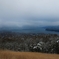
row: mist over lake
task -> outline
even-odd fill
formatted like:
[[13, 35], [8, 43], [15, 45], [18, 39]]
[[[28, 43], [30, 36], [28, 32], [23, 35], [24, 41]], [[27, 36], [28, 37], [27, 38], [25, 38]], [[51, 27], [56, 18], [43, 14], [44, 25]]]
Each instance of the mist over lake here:
[[[39, 33], [52, 34], [59, 34], [59, 32], [55, 31], [47, 31], [46, 28], [50, 28], [51, 26], [49, 27], [44, 27], [32, 26], [24, 26], [22, 27], [2, 27], [0, 28], [0, 32], [3, 31], [1, 32], [5, 31], [9, 31], [19, 33]], [[57, 27], [53, 29], [59, 28]], [[54, 26], [52, 26], [52, 27], [53, 27]], [[52, 29], [53, 28], [51, 28], [51, 29]]]
[[45, 28], [42, 28], [38, 29], [24, 29], [17, 31], [17, 30], [13, 32], [25, 33], [39, 33], [50, 34], [59, 34], [59, 32], [49, 31], [48, 32]]

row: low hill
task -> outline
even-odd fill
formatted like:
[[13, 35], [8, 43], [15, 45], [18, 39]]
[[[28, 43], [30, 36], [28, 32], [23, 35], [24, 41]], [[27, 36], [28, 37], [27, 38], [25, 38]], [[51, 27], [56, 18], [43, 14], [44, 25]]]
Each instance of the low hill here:
[[49, 31], [59, 32], [59, 26], [49, 26], [51, 27], [46, 27], [46, 30]]
[[0, 59], [59, 59], [59, 55], [57, 54], [49, 54], [39, 53], [33, 52], [35, 53], [31, 52], [20, 52], [8, 51], [4, 51], [0, 50]]

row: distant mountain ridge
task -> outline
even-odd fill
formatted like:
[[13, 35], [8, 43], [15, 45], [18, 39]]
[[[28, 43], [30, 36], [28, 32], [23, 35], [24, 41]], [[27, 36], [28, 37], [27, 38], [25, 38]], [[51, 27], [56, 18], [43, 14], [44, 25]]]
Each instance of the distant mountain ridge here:
[[52, 31], [59, 32], [59, 26], [49, 26], [51, 27], [47, 27], [46, 30], [48, 31]]

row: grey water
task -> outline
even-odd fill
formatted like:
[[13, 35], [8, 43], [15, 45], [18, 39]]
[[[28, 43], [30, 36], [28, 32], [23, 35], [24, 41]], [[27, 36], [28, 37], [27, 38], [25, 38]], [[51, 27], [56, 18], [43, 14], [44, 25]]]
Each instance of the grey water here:
[[13, 31], [13, 32], [24, 33], [39, 33], [50, 34], [58, 34], [59, 36], [59, 32], [49, 31], [45, 30], [45, 28], [41, 28], [37, 29], [22, 29], [17, 31]]

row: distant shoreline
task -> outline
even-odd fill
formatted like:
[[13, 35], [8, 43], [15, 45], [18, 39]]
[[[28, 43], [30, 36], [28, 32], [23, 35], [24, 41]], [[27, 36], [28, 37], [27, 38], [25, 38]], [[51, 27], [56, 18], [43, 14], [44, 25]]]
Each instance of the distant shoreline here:
[[46, 29], [46, 31], [48, 31], [59, 32], [59, 30], [50, 29]]

